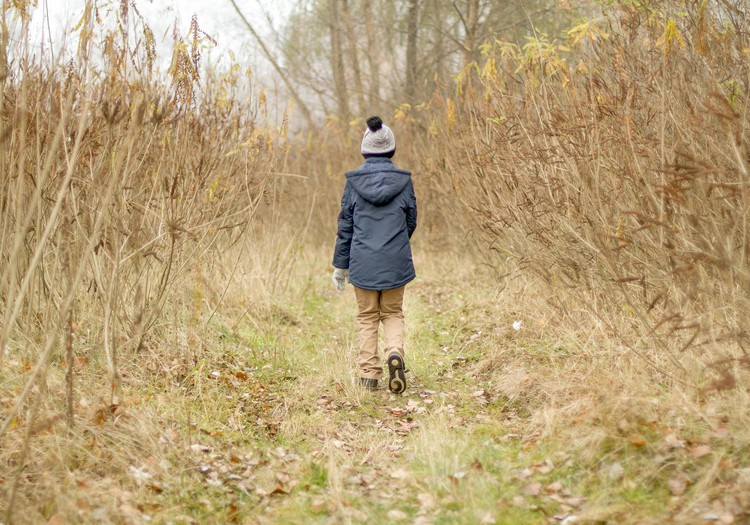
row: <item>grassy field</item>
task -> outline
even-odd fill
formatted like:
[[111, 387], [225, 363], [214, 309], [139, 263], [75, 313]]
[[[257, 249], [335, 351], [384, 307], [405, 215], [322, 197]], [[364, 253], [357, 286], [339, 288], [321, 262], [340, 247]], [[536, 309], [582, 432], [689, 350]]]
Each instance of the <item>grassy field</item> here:
[[[406, 300], [408, 389], [403, 396], [393, 396], [382, 386], [374, 394], [357, 388], [353, 293], [336, 293], [329, 280], [327, 252], [311, 250], [300, 255], [288, 288], [267, 294], [268, 301], [243, 314], [243, 276], [227, 299], [230, 314], [212, 316], [209, 293], [186, 292], [186, 299], [196, 301], [194, 319], [171, 319], [147, 345], [153, 355], [133, 356], [122, 365], [123, 402], [111, 405], [82, 395], [76, 408], [78, 430], [73, 434], [50, 431], [56, 421], [34, 431], [30, 459], [20, 483], [22, 499], [13, 523], [196, 523], [219, 522], [256, 523], [742, 523], [747, 519], [749, 478], [747, 416], [732, 409], [746, 404], [747, 392], [737, 391], [709, 397], [643, 379], [628, 355], [599, 349], [596, 335], [562, 329], [520, 276], [506, 280], [506, 287], [487, 286], [489, 276], [457, 258], [418, 255], [419, 279], [409, 286]], [[102, 359], [93, 349], [81, 371]]]

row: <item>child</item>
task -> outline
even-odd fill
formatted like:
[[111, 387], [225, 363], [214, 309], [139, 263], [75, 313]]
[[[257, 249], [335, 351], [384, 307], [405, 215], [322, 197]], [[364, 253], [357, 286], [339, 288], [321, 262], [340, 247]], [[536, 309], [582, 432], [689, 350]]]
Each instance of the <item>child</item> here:
[[406, 390], [403, 341], [404, 320], [402, 307], [405, 285], [416, 277], [409, 241], [417, 225], [417, 204], [410, 172], [398, 169], [391, 160], [396, 148], [394, 133], [377, 116], [367, 119], [367, 127], [360, 147], [365, 162], [354, 171], [346, 173], [346, 181], [338, 222], [338, 233], [333, 261], [333, 282], [339, 291], [344, 291], [346, 278], [354, 287], [358, 308], [359, 357], [361, 372], [360, 385], [374, 391], [383, 372], [377, 348], [379, 322], [383, 323], [386, 345], [385, 353], [389, 371], [389, 390], [398, 395]]

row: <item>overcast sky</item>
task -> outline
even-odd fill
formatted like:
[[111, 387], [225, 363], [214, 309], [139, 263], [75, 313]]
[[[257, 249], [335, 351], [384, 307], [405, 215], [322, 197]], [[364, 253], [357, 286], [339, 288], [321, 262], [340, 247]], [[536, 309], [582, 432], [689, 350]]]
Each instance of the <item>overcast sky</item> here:
[[[203, 50], [204, 60], [215, 63], [231, 49], [238, 61], [249, 64], [254, 68], [266, 69], [266, 65], [252, 38], [244, 28], [229, 0], [135, 0], [135, 4], [152, 29], [158, 42], [164, 42], [158, 52], [163, 61], [169, 59], [163, 55], [169, 53], [172, 29], [176, 20], [180, 34], [187, 35], [192, 15], [197, 15], [200, 27], [217, 41], [216, 48]], [[39, 0], [39, 6], [35, 11], [32, 26], [32, 38], [36, 46], [42, 45], [42, 40], [49, 42], [49, 33], [57, 47], [66, 39], [70, 48], [70, 37], [63, 37], [70, 34], [84, 12], [85, 0]], [[268, 33], [269, 27], [264, 10], [268, 11], [276, 25], [288, 12], [291, 0], [239, 0], [238, 3], [246, 16], [260, 33]], [[119, 10], [120, 0], [97, 0], [97, 4], [103, 12]], [[44, 15], [46, 11], [49, 15], [48, 19]]]

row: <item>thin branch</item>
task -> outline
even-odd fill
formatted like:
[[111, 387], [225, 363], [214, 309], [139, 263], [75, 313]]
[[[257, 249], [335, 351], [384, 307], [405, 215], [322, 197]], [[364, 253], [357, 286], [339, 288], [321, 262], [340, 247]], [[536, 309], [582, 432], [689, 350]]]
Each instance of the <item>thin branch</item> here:
[[243, 14], [239, 8], [235, 0], [229, 0], [240, 18], [248, 30], [258, 43], [263, 53], [277, 72], [285, 84], [291, 95], [299, 106], [306, 121], [309, 126], [313, 125], [312, 115], [309, 109], [300, 96], [289, 78], [274, 57], [272, 53], [265, 44], [260, 36], [248, 20]]

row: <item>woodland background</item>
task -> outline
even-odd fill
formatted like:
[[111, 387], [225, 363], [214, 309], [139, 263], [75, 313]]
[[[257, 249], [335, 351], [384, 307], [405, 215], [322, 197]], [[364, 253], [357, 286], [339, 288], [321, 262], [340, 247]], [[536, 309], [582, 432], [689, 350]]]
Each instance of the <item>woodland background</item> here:
[[[156, 55], [163, 43], [133, 2], [89, 2], [69, 36], [65, 54], [54, 58], [28, 42], [35, 1], [4, 0], [0, 25], [0, 176], [3, 182], [0, 227], [0, 521], [7, 523], [179, 523], [212, 520], [249, 523], [397, 521], [407, 523], [741, 523], [750, 518], [748, 444], [750, 140], [750, 8], [741, 0], [515, 2], [424, 0], [399, 1], [321, 0], [295, 3], [288, 18], [265, 32], [234, 3], [234, 11], [273, 69], [276, 87], [235, 58], [207, 67], [201, 56], [221, 35], [206, 34], [197, 19], [170, 32], [171, 56]], [[380, 114], [397, 135], [397, 165], [412, 170], [421, 212], [414, 247], [419, 276], [407, 305], [411, 386], [404, 397], [362, 394], [355, 386], [352, 297], [335, 294], [328, 275], [344, 172], [361, 162], [358, 151], [366, 117]]]

